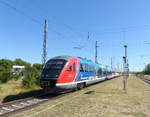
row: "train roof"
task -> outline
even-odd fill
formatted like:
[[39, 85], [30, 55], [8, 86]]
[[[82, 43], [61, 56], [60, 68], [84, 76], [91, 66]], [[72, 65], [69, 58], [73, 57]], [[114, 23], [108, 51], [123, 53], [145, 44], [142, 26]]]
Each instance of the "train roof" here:
[[75, 57], [71, 56], [57, 56], [50, 59], [63, 59], [68, 61], [69, 60]]
[[80, 59], [80, 62], [86, 64], [97, 66], [102, 66], [102, 64], [99, 64], [95, 63], [92, 61], [84, 59]]
[[60, 59], [69, 60], [73, 58], [79, 58], [81, 60], [89, 61], [90, 62], [94, 62], [91, 60], [89, 60], [85, 58], [80, 57], [68, 56], [57, 56], [50, 59]]
[[80, 57], [68, 56], [57, 56], [50, 59], [60, 59], [67, 60], [67, 61], [73, 58], [79, 58], [82, 63], [91, 64], [92, 65], [101, 66], [103, 64], [99, 64], [95, 63], [91, 60], [89, 60], [85, 58]]

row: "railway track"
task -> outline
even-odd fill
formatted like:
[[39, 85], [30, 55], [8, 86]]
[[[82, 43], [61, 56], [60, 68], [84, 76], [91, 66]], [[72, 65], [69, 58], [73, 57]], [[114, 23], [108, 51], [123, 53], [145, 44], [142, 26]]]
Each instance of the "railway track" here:
[[150, 84], [150, 80], [143, 78], [141, 78], [142, 80]]
[[45, 102], [52, 98], [58, 98], [63, 96], [67, 94], [69, 92], [66, 92], [62, 93], [48, 93], [44, 94], [34, 97], [33, 97], [22, 99], [17, 100], [2, 104], [0, 104], [0, 117], [6, 117], [15, 113], [17, 113], [24, 110], [27, 110], [36, 106], [40, 105], [40, 104]]
[[150, 84], [150, 80], [145, 78], [143, 77], [145, 76], [140, 76], [139, 78], [144, 81]]

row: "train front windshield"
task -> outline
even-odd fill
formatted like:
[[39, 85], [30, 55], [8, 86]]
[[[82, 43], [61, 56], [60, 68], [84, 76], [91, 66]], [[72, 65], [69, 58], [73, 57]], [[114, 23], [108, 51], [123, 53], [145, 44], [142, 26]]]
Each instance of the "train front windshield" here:
[[60, 73], [62, 70], [67, 61], [62, 59], [51, 59], [53, 60], [49, 60], [46, 64], [42, 72], [41, 78], [58, 78], [60, 74]]

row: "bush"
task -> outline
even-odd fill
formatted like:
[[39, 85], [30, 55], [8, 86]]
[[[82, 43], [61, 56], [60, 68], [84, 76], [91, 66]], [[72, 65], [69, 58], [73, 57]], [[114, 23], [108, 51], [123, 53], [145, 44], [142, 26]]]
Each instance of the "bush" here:
[[[17, 80], [21, 78], [23, 78], [23, 79], [22, 83], [23, 87], [27, 88], [31, 88], [35, 86], [35, 85], [39, 85], [39, 81], [41, 69], [42, 65], [40, 64], [33, 64], [33, 66], [31, 66], [31, 64], [27, 62], [20, 59], [15, 59], [17, 60], [13, 61], [6, 59], [0, 59], [0, 81], [1, 83], [5, 83], [12, 79]], [[25, 66], [25, 70], [21, 71], [18, 70], [12, 71], [12, 66], [15, 65]]]
[[22, 75], [21, 74], [21, 73], [17, 74], [13, 74], [13, 79], [16, 80], [20, 79]]
[[11, 60], [5, 59], [0, 59], [0, 72], [11, 71], [13, 63]]
[[25, 72], [25, 76], [24, 76], [22, 84], [24, 88], [32, 88], [39, 84], [40, 72], [37, 68], [36, 70], [36, 67], [29, 67], [27, 68], [26, 68]]
[[8, 81], [12, 79], [12, 77], [11, 70], [13, 62], [11, 60], [5, 59], [0, 59], [0, 80], [2, 83], [6, 83]]
[[10, 72], [6, 72], [2, 73], [0, 80], [1, 80], [1, 83], [5, 83], [12, 79], [13, 77], [12, 73]]

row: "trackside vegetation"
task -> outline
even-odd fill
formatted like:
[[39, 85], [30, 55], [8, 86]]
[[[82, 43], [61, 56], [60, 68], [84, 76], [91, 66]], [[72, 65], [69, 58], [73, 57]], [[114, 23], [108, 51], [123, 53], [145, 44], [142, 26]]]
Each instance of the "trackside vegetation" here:
[[143, 71], [135, 73], [137, 74], [135, 75], [150, 75], [150, 64], [147, 64]]
[[[20, 59], [15, 59], [14, 61], [7, 59], [0, 59], [0, 83], [2, 84], [6, 83], [11, 80], [16, 80], [14, 81], [21, 80], [22, 82], [22, 87], [25, 88], [31, 88], [35, 86], [37, 86], [40, 84], [38, 83], [39, 81], [41, 70], [41, 64], [34, 64], [32, 65], [29, 63]], [[19, 69], [17, 69], [13, 70], [12, 66], [14, 65], [23, 66], [26, 68], [20, 71]]]

